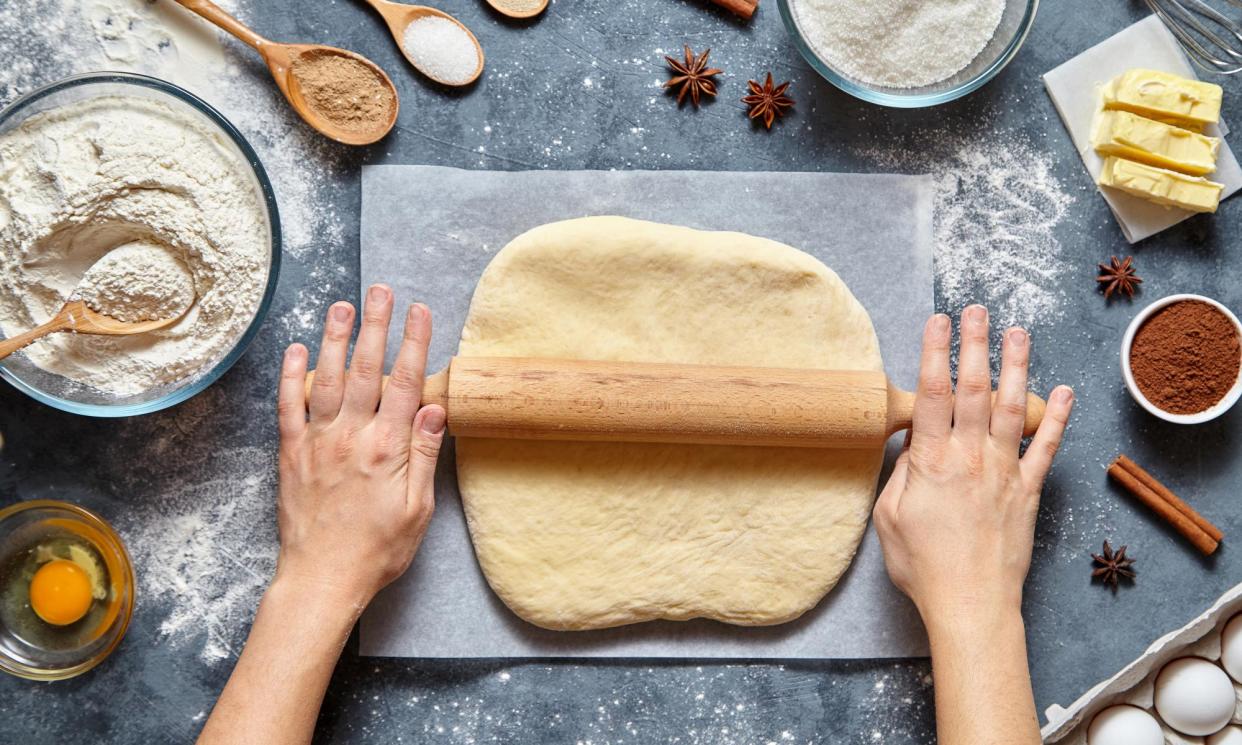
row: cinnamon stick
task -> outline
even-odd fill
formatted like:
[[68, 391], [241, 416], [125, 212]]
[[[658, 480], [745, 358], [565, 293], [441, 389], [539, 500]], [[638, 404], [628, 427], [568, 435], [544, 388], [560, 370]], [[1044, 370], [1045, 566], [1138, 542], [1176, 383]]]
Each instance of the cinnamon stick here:
[[1132, 474], [1141, 482], [1190, 519], [1201, 529], [1219, 543], [1224, 536], [1222, 531], [1206, 519], [1144, 469], [1123, 454], [1117, 457], [1114, 462], [1124, 468]]
[[715, 4], [747, 20], [750, 20], [757, 8], [759, 0], [710, 0]]
[[[1211, 555], [1218, 547], [1219, 541], [1203, 529], [1189, 516], [1150, 487], [1127, 468], [1119, 458], [1109, 465], [1108, 475], [1116, 481], [1168, 523], [1205, 555]], [[1197, 516], [1193, 509], [1178, 499], [1185, 508]]]

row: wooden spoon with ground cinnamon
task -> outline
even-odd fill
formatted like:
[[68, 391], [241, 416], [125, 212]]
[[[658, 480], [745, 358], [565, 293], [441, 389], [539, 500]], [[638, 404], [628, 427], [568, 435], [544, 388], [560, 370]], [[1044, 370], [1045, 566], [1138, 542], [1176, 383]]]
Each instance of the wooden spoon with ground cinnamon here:
[[398, 94], [392, 82], [380, 67], [357, 53], [325, 45], [276, 43], [261, 36], [208, 0], [176, 0], [179, 4], [228, 32], [258, 51], [268, 66], [277, 85], [298, 114], [312, 127], [329, 138], [349, 145], [367, 145], [383, 139], [395, 124], [399, 108]]

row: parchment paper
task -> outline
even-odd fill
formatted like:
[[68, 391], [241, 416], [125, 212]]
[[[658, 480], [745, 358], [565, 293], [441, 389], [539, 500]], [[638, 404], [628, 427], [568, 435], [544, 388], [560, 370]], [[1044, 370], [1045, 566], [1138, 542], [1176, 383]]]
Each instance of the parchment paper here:
[[[933, 310], [932, 249], [933, 184], [929, 177], [800, 173], [539, 171], [489, 172], [418, 166], [375, 166], [362, 169], [361, 279], [363, 287], [381, 280], [394, 288], [398, 308], [418, 299], [433, 309], [434, 333], [428, 369], [439, 370], [455, 352], [477, 279], [496, 252], [519, 233], [547, 222], [590, 215], [615, 214], [708, 229], [740, 231], [785, 242], [813, 254], [837, 271], [870, 313], [876, 325], [888, 374], [907, 389], [915, 383], [921, 327]], [[783, 659], [909, 657], [927, 655], [926, 637], [914, 609], [888, 581], [877, 540], [870, 529], [850, 570], [821, 605], [793, 623], [768, 628], [742, 628], [708, 621], [647, 623], [598, 632], [550, 632], [516, 618], [492, 593], [476, 563], [461, 509], [451, 445], [442, 458], [437, 476], [436, 513], [414, 565], [371, 604], [361, 621], [361, 655], [410, 657], [603, 657]], [[400, 341], [399, 323], [390, 335], [389, 365]]]

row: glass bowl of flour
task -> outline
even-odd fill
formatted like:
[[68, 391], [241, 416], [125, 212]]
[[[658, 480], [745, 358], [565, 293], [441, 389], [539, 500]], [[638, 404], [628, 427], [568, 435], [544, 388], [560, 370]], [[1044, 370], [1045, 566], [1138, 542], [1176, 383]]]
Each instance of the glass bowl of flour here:
[[123, 417], [155, 412], [188, 399], [212, 384], [239, 359], [255, 335], [269, 307], [277, 280], [281, 245], [278, 212], [271, 184], [252, 147], [222, 115], [192, 94], [165, 81], [138, 75], [108, 72], [74, 76], [29, 93], [0, 112], [0, 336], [9, 337], [45, 322], [71, 297], [85, 299], [83, 277], [103, 278], [114, 294], [156, 302], [162, 286], [183, 294], [192, 283], [192, 305], [174, 324], [154, 332], [122, 337], [61, 333], [51, 335], [0, 362], [0, 376], [34, 399], [62, 410], [95, 417]]
[[1016, 56], [1034, 21], [1039, 0], [777, 0], [783, 21], [801, 54], [815, 70], [837, 87], [858, 98], [890, 107], [911, 108], [937, 105], [967, 95], [993, 78]]

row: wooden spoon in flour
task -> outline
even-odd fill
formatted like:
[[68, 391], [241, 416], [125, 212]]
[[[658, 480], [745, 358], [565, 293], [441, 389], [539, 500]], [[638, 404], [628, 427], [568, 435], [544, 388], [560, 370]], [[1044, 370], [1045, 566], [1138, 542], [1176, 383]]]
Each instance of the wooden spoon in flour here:
[[[355, 52], [325, 45], [276, 43], [261, 36], [208, 0], [176, 0], [179, 4], [233, 35], [256, 50], [265, 61], [278, 87], [301, 118], [322, 134], [343, 144], [356, 145], [372, 144], [385, 137], [395, 124], [399, 108], [398, 96], [394, 84], [379, 66]], [[342, 69], [344, 75], [334, 84], [321, 86], [322, 94], [316, 95], [295, 68], [328, 61], [334, 58], [345, 61], [354, 70]], [[324, 103], [348, 105], [344, 111], [326, 107]]]
[[166, 327], [178, 321], [183, 314], [171, 318], [131, 323], [121, 321], [92, 309], [81, 300], [71, 300], [65, 304], [53, 318], [44, 324], [32, 330], [5, 340], [0, 340], [0, 360], [41, 338], [55, 332], [70, 331], [77, 333], [108, 335], [129, 335], [145, 333]]

